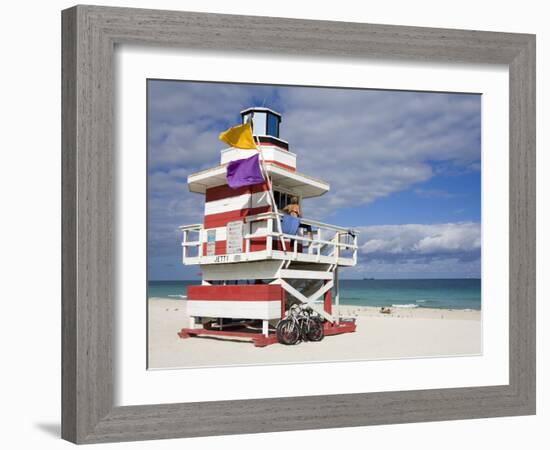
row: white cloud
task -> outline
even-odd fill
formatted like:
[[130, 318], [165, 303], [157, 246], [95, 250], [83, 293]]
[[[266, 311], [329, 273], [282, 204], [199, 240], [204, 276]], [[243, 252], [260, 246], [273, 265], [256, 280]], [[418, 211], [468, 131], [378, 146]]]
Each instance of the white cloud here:
[[[219, 152], [223, 147], [216, 136], [226, 127], [240, 120], [239, 111], [253, 103], [255, 90], [245, 85], [213, 83], [191, 83], [163, 81], [153, 81], [149, 86], [148, 108], [149, 128], [149, 147], [153, 150], [150, 154], [149, 167], [155, 169], [170, 167], [182, 167], [193, 168], [210, 166], [219, 163]], [[263, 88], [266, 94], [272, 95], [274, 88]]]
[[359, 229], [361, 242], [360, 253], [368, 258], [379, 260], [404, 261], [437, 259], [452, 257], [467, 260], [479, 258], [481, 246], [481, 231], [479, 223], [465, 222], [467, 223], [451, 223], [426, 225], [422, 224], [388, 225], [363, 227]]
[[343, 276], [350, 278], [373, 276], [380, 278], [427, 278], [480, 277], [481, 269], [481, 231], [479, 223], [463, 222], [464, 223], [384, 225], [360, 227], [358, 263], [356, 267], [346, 269]]
[[426, 261], [424, 260], [391, 262], [378, 260], [362, 259], [357, 266], [346, 269], [342, 271], [342, 278], [353, 278], [373, 277], [378, 278], [480, 278], [480, 259], [469, 261], [463, 261], [456, 258], [441, 258], [434, 261]]
[[480, 124], [480, 102], [478, 96], [463, 96], [428, 93], [343, 90], [326, 90], [313, 96], [311, 90], [297, 89], [284, 98], [285, 113], [283, 117], [282, 132], [290, 142], [292, 151], [297, 152], [299, 170], [318, 176], [330, 182], [332, 187], [331, 192], [316, 205], [327, 210], [343, 206], [357, 206], [409, 188], [432, 177], [433, 171], [430, 163], [443, 162], [462, 171], [477, 170], [480, 156], [479, 130]]

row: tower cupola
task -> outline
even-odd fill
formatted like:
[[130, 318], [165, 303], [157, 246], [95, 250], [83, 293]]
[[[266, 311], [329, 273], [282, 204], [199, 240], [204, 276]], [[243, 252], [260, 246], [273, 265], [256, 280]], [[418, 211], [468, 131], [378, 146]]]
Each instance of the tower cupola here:
[[253, 135], [258, 136], [270, 136], [279, 139], [281, 118], [281, 114], [271, 109], [262, 107], [251, 107], [253, 108], [248, 108], [240, 112], [243, 124], [248, 122], [252, 117]]

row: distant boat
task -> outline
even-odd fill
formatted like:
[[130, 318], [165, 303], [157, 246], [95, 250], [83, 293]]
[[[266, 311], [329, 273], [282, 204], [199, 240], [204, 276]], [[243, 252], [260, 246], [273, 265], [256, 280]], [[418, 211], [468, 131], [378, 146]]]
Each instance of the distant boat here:
[[365, 278], [362, 279], [365, 280], [374, 280], [376, 279], [372, 277], [370, 278], [365, 277]]

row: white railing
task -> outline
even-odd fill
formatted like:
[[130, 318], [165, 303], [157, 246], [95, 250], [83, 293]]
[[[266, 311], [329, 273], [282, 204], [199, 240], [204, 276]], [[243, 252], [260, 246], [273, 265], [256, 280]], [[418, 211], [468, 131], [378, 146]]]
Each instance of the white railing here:
[[[312, 227], [311, 238], [304, 235], [303, 227], [302, 234], [291, 235], [279, 232], [276, 220], [284, 215], [270, 212], [244, 217], [244, 223], [249, 224], [248, 231], [244, 236], [244, 254], [251, 254], [251, 240], [266, 238], [266, 258], [273, 258], [276, 251], [278, 259], [302, 260], [309, 262], [328, 262], [337, 264], [341, 258], [345, 258], [355, 266], [357, 259], [357, 233], [349, 229], [316, 221], [311, 219], [301, 218], [301, 223]], [[202, 224], [180, 226], [183, 233], [183, 262], [191, 258], [201, 258], [204, 238]], [[276, 250], [274, 243], [285, 241], [285, 251], [282, 250], [282, 244]], [[195, 250], [195, 255], [190, 255], [191, 248]], [[255, 223], [258, 230], [250, 232], [254, 227]], [[194, 234], [199, 235], [195, 240]], [[300, 250], [299, 244], [303, 244]]]
[[[315, 228], [311, 233], [312, 237], [310, 238], [303, 235], [291, 235], [278, 232], [278, 227], [275, 220], [284, 215], [271, 212], [264, 213], [245, 217], [245, 222], [250, 224], [257, 223], [265, 223], [266, 232], [254, 233], [250, 233], [244, 236], [245, 240], [245, 251], [250, 252], [250, 239], [266, 238], [266, 249], [269, 257], [273, 254], [273, 242], [281, 241], [281, 237], [285, 241], [286, 253], [292, 260], [300, 259], [300, 255], [313, 255], [316, 261], [320, 262], [323, 256], [334, 258], [336, 260], [342, 256], [342, 252], [348, 250], [352, 252], [350, 256], [356, 264], [357, 252], [357, 233], [346, 228], [324, 223], [310, 219], [302, 218], [300, 220], [301, 224], [308, 225]], [[299, 251], [298, 243], [302, 243], [302, 251]], [[305, 243], [307, 247], [307, 251], [303, 248]], [[300, 228], [303, 234], [304, 228]], [[323, 251], [329, 252], [323, 255]]]

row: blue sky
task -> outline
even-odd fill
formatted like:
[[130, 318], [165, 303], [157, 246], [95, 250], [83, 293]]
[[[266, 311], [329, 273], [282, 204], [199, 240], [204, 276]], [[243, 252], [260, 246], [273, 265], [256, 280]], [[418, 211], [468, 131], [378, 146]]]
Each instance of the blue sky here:
[[360, 255], [357, 267], [344, 270], [343, 278], [455, 278], [480, 276], [481, 233], [480, 225], [481, 177], [481, 97], [476, 94], [460, 94], [213, 83], [178, 81], [148, 80], [148, 270], [150, 280], [199, 278], [200, 267], [181, 265], [181, 236], [177, 228], [180, 224], [201, 223], [203, 196], [187, 192], [186, 175], [219, 164], [219, 152], [224, 146], [217, 138], [219, 132], [240, 122], [240, 110], [252, 106], [267, 106], [282, 113], [281, 138], [289, 141], [291, 151], [297, 154], [298, 171], [329, 181], [332, 189], [322, 197], [304, 201], [304, 215], [321, 221], [357, 228], [360, 232]]

